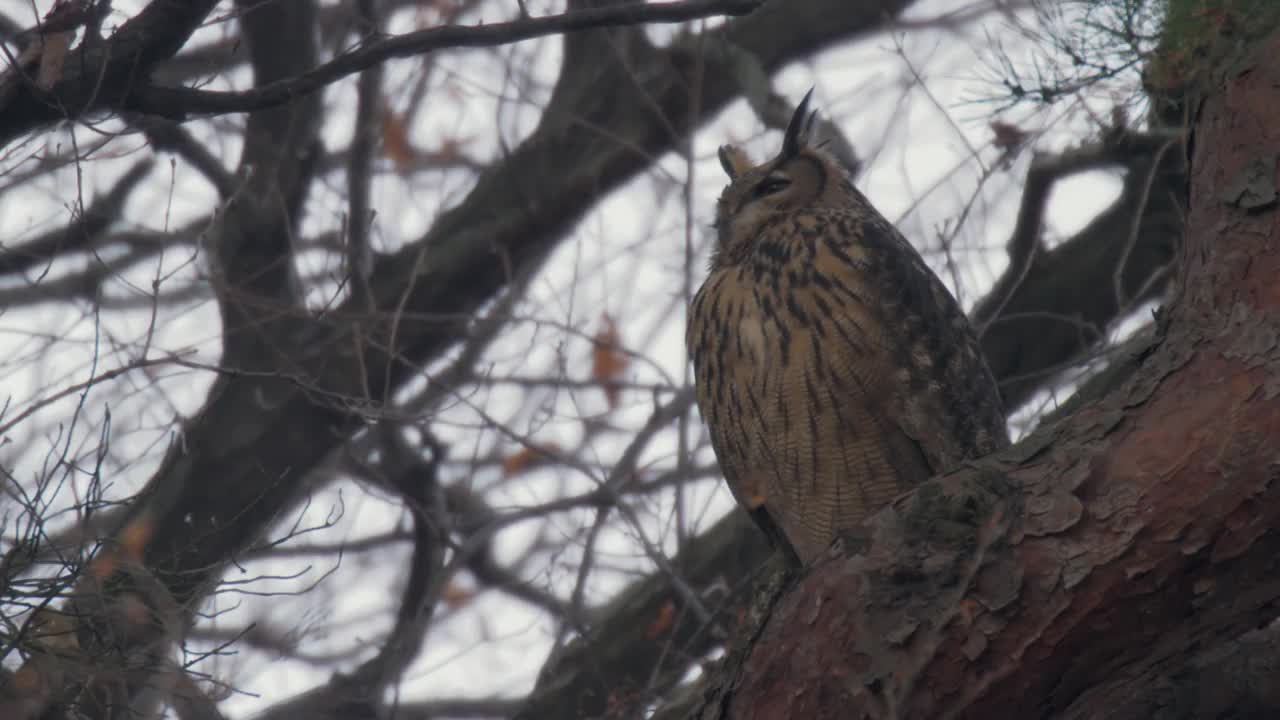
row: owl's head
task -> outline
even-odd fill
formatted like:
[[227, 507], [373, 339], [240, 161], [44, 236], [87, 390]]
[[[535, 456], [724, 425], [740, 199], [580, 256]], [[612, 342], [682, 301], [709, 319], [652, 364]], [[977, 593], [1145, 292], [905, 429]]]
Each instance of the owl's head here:
[[718, 200], [716, 223], [718, 234], [716, 257], [720, 262], [747, 255], [763, 224], [778, 221], [782, 216], [806, 209], [848, 207], [854, 190], [839, 162], [826, 152], [810, 144], [813, 122], [816, 114], [808, 111], [811, 89], [796, 109], [786, 130], [781, 151], [776, 157], [760, 165], [753, 165], [745, 152], [738, 147], [726, 145], [719, 148], [719, 160], [730, 181]]

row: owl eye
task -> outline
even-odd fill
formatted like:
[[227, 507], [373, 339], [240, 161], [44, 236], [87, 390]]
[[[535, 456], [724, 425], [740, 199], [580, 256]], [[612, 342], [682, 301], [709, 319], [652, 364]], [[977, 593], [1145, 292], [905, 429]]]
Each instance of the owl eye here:
[[754, 195], [758, 198], [763, 197], [783, 191], [791, 185], [791, 180], [785, 177], [777, 176], [770, 176], [761, 181], [754, 189]]

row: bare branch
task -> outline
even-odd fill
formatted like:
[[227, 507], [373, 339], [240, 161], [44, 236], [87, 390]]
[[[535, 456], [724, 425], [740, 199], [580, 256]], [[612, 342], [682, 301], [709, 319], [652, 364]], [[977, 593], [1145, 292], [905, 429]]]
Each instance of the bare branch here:
[[525, 19], [474, 27], [456, 25], [423, 30], [370, 43], [299, 76], [243, 92], [222, 92], [150, 86], [134, 88], [126, 102], [127, 109], [181, 120], [191, 116], [245, 112], [276, 106], [313, 92], [337, 80], [389, 59], [414, 56], [449, 48], [494, 46], [555, 34], [573, 33], [603, 27], [659, 23], [676, 23], [716, 15], [744, 15], [758, 8], [764, 0], [682, 0], [677, 2], [615, 5], [577, 10], [560, 15]]
[[144, 159], [134, 164], [115, 184], [110, 191], [98, 198], [67, 226], [33, 238], [16, 246], [4, 247], [0, 253], [0, 275], [10, 275], [34, 269], [41, 265], [50, 265], [57, 257], [80, 250], [97, 246], [108, 227], [118, 220], [128, 199], [154, 166], [154, 160]]
[[[1167, 152], [1170, 136], [1164, 132], [1138, 133], [1122, 130], [1100, 141], [1057, 156], [1043, 156], [1032, 162], [1015, 230], [1009, 241], [1010, 264], [991, 291], [971, 312], [975, 326], [981, 329], [983, 350], [1000, 384], [1006, 407], [1013, 409], [1025, 402], [1057, 369], [1095, 348], [1111, 325], [1127, 316], [1139, 303], [1160, 295], [1168, 278], [1165, 268], [1174, 260], [1186, 207], [1181, 190], [1185, 182], [1185, 161], [1179, 152]], [[1124, 188], [1116, 202], [1075, 235], [1048, 252], [1043, 249], [1040, 238], [1043, 208], [1054, 182], [1073, 174], [1106, 165], [1125, 167]], [[1114, 287], [1116, 271], [1127, 303], [1118, 305], [1115, 292], [1096, 292], [1096, 287]], [[1027, 344], [1026, 337], [1036, 337], [1036, 343]]]

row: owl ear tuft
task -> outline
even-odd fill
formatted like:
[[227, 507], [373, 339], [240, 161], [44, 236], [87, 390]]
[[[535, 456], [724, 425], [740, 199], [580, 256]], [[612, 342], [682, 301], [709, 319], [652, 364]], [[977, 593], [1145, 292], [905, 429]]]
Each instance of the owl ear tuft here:
[[808, 108], [813, 91], [812, 87], [802, 99], [795, 111], [785, 132], [783, 145], [782, 156], [786, 158], [794, 157], [808, 142], [817, 112], [809, 113]]
[[719, 148], [718, 155], [722, 167], [732, 181], [744, 172], [752, 167], [750, 159], [744, 151], [737, 147], [730, 145], [724, 145]]

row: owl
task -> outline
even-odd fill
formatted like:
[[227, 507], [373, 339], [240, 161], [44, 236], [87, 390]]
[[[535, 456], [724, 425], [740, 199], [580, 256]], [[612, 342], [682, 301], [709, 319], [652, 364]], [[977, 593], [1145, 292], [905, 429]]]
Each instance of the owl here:
[[741, 149], [725, 145], [718, 154], [730, 181], [717, 201], [717, 237], [707, 277], [690, 306], [685, 340], [694, 366], [697, 401], [722, 471], [738, 502], [795, 564], [807, 564], [827, 549], [839, 531], [852, 528], [904, 491], [968, 458], [985, 454], [1008, 442], [997, 388], [970, 325], [955, 299], [908, 242], [853, 185], [841, 163], [810, 141], [813, 123], [806, 94], [786, 130], [779, 155], [755, 166]]

